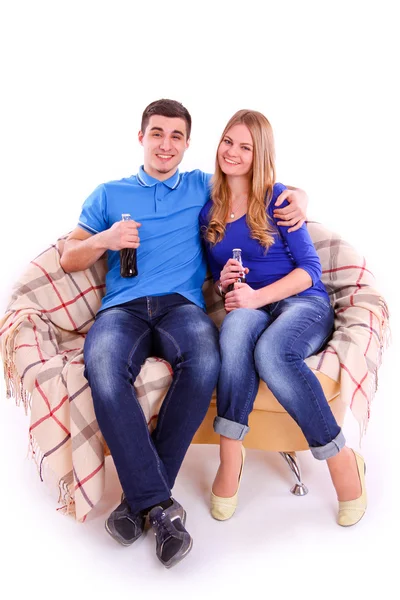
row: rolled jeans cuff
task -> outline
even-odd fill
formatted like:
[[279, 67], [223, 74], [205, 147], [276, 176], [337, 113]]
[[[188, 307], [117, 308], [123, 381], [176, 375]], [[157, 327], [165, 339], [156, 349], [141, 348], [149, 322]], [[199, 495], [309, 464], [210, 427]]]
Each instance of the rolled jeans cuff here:
[[214, 431], [219, 434], [231, 439], [238, 440], [243, 440], [245, 436], [249, 430], [248, 426], [227, 419], [222, 417], [217, 416], [214, 420]]
[[315, 447], [310, 447], [310, 451], [315, 458], [319, 460], [325, 460], [334, 456], [340, 452], [345, 445], [346, 441], [341, 429], [339, 433], [332, 441], [327, 444], [323, 446]]

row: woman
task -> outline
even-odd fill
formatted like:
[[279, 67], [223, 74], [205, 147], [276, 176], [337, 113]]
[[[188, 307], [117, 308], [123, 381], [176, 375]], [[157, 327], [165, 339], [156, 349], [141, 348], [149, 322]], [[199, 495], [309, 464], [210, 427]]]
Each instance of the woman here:
[[[363, 458], [345, 445], [345, 439], [332, 413], [319, 381], [303, 360], [324, 346], [332, 332], [335, 316], [322, 280], [320, 262], [305, 225], [293, 233], [279, 226], [273, 216], [274, 202], [285, 187], [275, 181], [274, 143], [272, 129], [265, 116], [255, 111], [240, 110], [229, 120], [218, 147], [211, 199], [200, 213], [200, 222], [210, 266], [217, 290], [224, 299], [227, 313], [221, 328], [220, 339], [222, 365], [217, 392], [217, 416], [214, 423], [214, 430], [220, 434], [220, 465], [212, 488], [211, 511], [214, 518], [224, 520], [231, 517], [235, 511], [245, 455], [242, 442], [248, 430], [248, 419], [258, 390], [259, 378], [263, 379], [277, 399], [299, 425], [315, 458], [326, 460], [339, 502], [338, 524], [344, 526], [355, 525], [366, 511], [365, 468]], [[242, 248], [244, 268], [237, 260], [232, 259], [232, 248]], [[237, 282], [241, 275], [245, 275], [246, 282]]]

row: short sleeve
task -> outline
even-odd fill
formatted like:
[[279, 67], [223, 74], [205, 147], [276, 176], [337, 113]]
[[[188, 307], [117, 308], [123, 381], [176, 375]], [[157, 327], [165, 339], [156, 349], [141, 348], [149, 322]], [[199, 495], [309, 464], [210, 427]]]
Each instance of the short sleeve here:
[[109, 228], [107, 212], [107, 197], [105, 187], [104, 185], [99, 185], [92, 193], [83, 204], [81, 214], [78, 223], [79, 227], [92, 234], [96, 234]]
[[204, 184], [207, 188], [208, 192], [209, 190], [210, 192], [211, 186], [212, 175], [207, 173], [202, 172], [202, 173]]

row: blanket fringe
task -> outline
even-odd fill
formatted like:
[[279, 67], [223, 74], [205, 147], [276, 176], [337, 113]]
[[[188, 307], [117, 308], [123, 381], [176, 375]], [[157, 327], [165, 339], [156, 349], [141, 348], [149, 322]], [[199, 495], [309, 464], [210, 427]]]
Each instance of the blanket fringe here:
[[[46, 457], [41, 450], [33, 434], [30, 432], [27, 453], [27, 458], [32, 459], [36, 466], [41, 481], [43, 482], [58, 493], [58, 503], [63, 505], [56, 509], [60, 511], [64, 514], [75, 517], [75, 501], [73, 496], [70, 491], [68, 483], [63, 478], [59, 479], [49, 465]], [[31, 395], [24, 387], [17, 372], [11, 363], [7, 363], [5, 367], [6, 397], [9, 399], [13, 398], [18, 407], [22, 402], [26, 415], [31, 407]]]
[[25, 389], [23, 383], [14, 363], [10, 360], [4, 360], [4, 376], [6, 388], [6, 398], [9, 399], [13, 398], [18, 408], [22, 402], [25, 414], [26, 416], [31, 407], [31, 399], [32, 401], [31, 393]]
[[359, 445], [361, 449], [363, 436], [366, 434], [370, 418], [371, 408], [372, 401], [378, 389], [379, 380], [378, 379], [378, 372], [382, 362], [384, 353], [390, 345], [392, 340], [390, 325], [388, 305], [382, 296], [379, 299], [379, 304], [381, 311], [380, 332], [380, 343], [377, 350], [377, 357], [374, 371], [370, 373], [367, 394], [367, 410], [365, 416], [360, 422], [360, 432]]
[[389, 310], [386, 302], [382, 296], [379, 301], [382, 313], [381, 330], [381, 351], [379, 356], [380, 360], [378, 367], [380, 366], [383, 353], [390, 346], [392, 341], [392, 337], [390, 325], [390, 319]]
[[33, 434], [31, 432], [28, 451], [28, 455], [34, 462], [38, 471], [40, 480], [46, 484], [50, 488], [58, 493], [57, 503], [62, 505], [56, 509], [63, 514], [70, 515], [75, 517], [75, 502], [68, 485], [64, 478], [59, 479], [55, 472], [52, 470], [46, 457], [41, 450]]

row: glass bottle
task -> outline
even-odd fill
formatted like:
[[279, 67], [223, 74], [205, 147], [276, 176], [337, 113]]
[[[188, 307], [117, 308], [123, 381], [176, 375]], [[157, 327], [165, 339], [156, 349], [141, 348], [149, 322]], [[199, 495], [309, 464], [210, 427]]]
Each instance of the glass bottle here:
[[[239, 272], [239, 276], [237, 280], [236, 281], [238, 282], [245, 283], [246, 281], [243, 265], [242, 260], [241, 252], [242, 252], [240, 248], [236, 248], [232, 250], [232, 254], [233, 254], [232, 258], [238, 261], [242, 267], [244, 271]], [[228, 287], [227, 292], [231, 292], [234, 288], [234, 284], [230, 284]]]
[[[120, 250], [120, 273], [122, 277], [134, 277], [138, 275], [137, 262], [137, 250], [134, 248], [124, 248]], [[131, 220], [131, 215], [126, 213], [121, 215], [123, 221]]]

